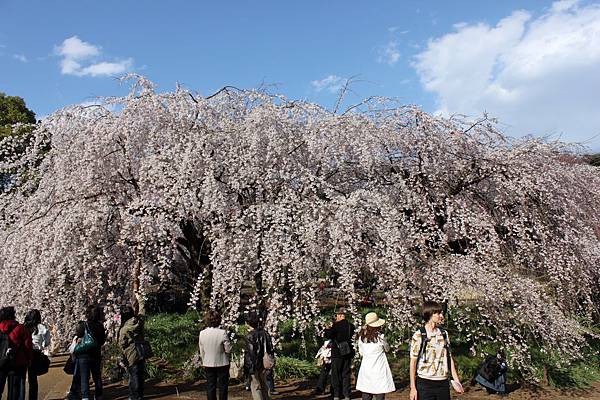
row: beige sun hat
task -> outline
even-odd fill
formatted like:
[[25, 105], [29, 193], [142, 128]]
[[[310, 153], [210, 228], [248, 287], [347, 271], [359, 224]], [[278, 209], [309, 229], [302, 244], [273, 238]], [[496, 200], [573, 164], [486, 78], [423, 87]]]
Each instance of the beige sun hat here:
[[375, 312], [371, 312], [365, 315], [365, 323], [367, 326], [374, 327], [379, 327], [385, 324], [385, 320], [378, 317], [378, 316]]

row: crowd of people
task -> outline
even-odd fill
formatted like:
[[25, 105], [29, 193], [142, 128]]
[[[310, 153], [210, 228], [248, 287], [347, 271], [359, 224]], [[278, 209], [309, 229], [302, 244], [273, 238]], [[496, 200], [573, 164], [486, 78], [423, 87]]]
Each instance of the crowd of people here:
[[[343, 307], [335, 312], [335, 319], [325, 330], [325, 342], [316, 355], [321, 371], [313, 395], [324, 394], [329, 378], [331, 382], [331, 396], [334, 400], [351, 399], [351, 370], [356, 348], [361, 356], [361, 362], [356, 381], [356, 389], [361, 392], [363, 400], [383, 400], [386, 394], [396, 390], [391, 370], [386, 355], [390, 348], [382, 331], [386, 321], [373, 312], [367, 314], [354, 346], [355, 326], [347, 320], [347, 311]], [[410, 346], [410, 400], [450, 400], [450, 385], [459, 393], [464, 392], [451, 354], [449, 335], [441, 326], [444, 321], [443, 306], [435, 302], [425, 302], [422, 311], [424, 325], [414, 333]], [[226, 400], [228, 395], [230, 357], [232, 346], [227, 332], [220, 327], [221, 317], [216, 311], [209, 311], [205, 318], [207, 327], [200, 332], [199, 347], [203, 365], [206, 371], [208, 400]], [[264, 329], [257, 314], [250, 314], [246, 321], [250, 329], [245, 339], [244, 370], [248, 377], [253, 400], [267, 400], [271, 398], [273, 386], [269, 385], [267, 376], [272, 375], [275, 360], [272, 339]]]
[[[47, 373], [50, 365], [51, 334], [47, 326], [43, 324], [40, 311], [35, 309], [28, 312], [22, 324], [17, 322], [15, 307], [5, 307], [0, 309], [0, 399], [7, 388], [7, 400], [38, 400], [38, 376]], [[80, 321], [75, 330], [72, 343], [69, 349], [70, 355], [64, 368], [66, 373], [73, 375], [71, 386], [67, 396], [68, 400], [87, 400], [91, 399], [90, 378], [94, 381], [94, 399], [102, 400], [103, 393], [102, 370], [102, 347], [106, 341], [105, 316], [102, 307], [93, 305], [87, 308], [84, 321]], [[129, 378], [129, 400], [143, 400], [145, 360], [151, 356], [151, 350], [144, 338], [144, 317], [136, 314], [131, 306], [123, 306], [119, 315], [120, 327], [116, 338], [123, 356], [120, 364], [127, 370]]]
[[[334, 319], [324, 332], [325, 342], [316, 355], [317, 362], [322, 369], [313, 395], [325, 394], [329, 379], [333, 400], [351, 399], [351, 368], [357, 349], [361, 357], [355, 388], [362, 393], [362, 400], [383, 400], [386, 394], [396, 390], [391, 370], [386, 355], [390, 348], [383, 331], [386, 321], [373, 312], [368, 313], [355, 341], [356, 328], [347, 318], [347, 311], [343, 308], [336, 310]], [[9, 400], [24, 400], [27, 392], [29, 400], [38, 400], [37, 377], [48, 371], [51, 336], [38, 309], [27, 312], [23, 325], [17, 322], [14, 307], [5, 307], [0, 310], [0, 398], [7, 386]], [[442, 304], [434, 302], [425, 302], [422, 309], [423, 325], [415, 331], [410, 343], [410, 400], [449, 400], [451, 386], [458, 394], [463, 391], [452, 354], [448, 332], [442, 328], [444, 317]], [[103, 395], [102, 370], [102, 348], [107, 338], [103, 308], [95, 305], [87, 308], [84, 320], [77, 323], [64, 371], [73, 376], [67, 400], [90, 400], [90, 377], [94, 384], [94, 399], [101, 400]], [[211, 309], [204, 317], [205, 328], [199, 333], [198, 350], [205, 373], [207, 400], [228, 399], [232, 345], [228, 332], [221, 327], [221, 314]], [[243, 368], [253, 400], [268, 400], [276, 393], [272, 373], [276, 362], [272, 338], [266, 330], [258, 314], [251, 313], [245, 318], [248, 329], [245, 339]], [[129, 400], [140, 400], [144, 399], [145, 361], [152, 356], [152, 350], [144, 335], [144, 316], [136, 313], [131, 306], [122, 306], [117, 316], [118, 328], [116, 339], [122, 355], [119, 365], [126, 370], [129, 380]], [[473, 382], [478, 382], [492, 392], [504, 392], [506, 365], [502, 353], [494, 357], [488, 357]]]

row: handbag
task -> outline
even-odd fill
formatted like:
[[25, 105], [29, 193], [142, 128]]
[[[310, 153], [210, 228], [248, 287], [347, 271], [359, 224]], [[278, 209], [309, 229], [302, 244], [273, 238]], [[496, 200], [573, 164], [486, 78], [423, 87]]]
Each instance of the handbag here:
[[76, 355], [86, 353], [93, 349], [97, 347], [97, 343], [91, 332], [89, 328], [87, 320], [85, 323], [85, 330], [84, 335], [81, 341], [77, 343], [72, 353]]
[[145, 360], [149, 359], [149, 358], [153, 357], [153, 351], [150, 344], [147, 340], [145, 340], [141, 341], [135, 342], [135, 349], [137, 354], [140, 359]]
[[40, 376], [48, 373], [50, 365], [50, 359], [42, 351], [38, 350], [34, 350], [33, 353], [32, 364], [32, 368], [36, 375]]
[[64, 366], [63, 369], [64, 372], [69, 375], [73, 375], [75, 371], [75, 364], [72, 356], [69, 356], [66, 361]]
[[275, 364], [275, 360], [274, 356], [268, 353], [266, 344], [268, 339], [266, 333], [265, 334], [264, 341], [263, 348], [264, 346], [263, 363], [263, 368], [269, 370], [274, 368]]

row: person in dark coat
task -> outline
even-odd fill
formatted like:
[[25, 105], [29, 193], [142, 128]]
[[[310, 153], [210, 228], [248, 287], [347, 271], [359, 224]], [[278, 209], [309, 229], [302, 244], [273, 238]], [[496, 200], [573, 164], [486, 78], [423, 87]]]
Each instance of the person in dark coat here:
[[0, 370], [0, 398], [1, 398], [8, 378], [9, 393], [10, 397], [8, 400], [24, 400], [25, 396], [25, 384], [27, 368], [31, 361], [33, 349], [31, 335], [25, 326], [16, 321], [16, 315], [14, 307], [10, 306], [0, 309], [0, 331], [7, 335], [13, 347], [12, 349], [15, 353], [14, 360], [14, 364], [11, 369]]
[[274, 358], [274, 353], [270, 335], [264, 330], [260, 324], [260, 319], [257, 314], [252, 314], [248, 315], [247, 322], [250, 329], [246, 337], [246, 343], [244, 361], [244, 372], [251, 377], [251, 391], [253, 400], [270, 400], [269, 388], [266, 379], [267, 371], [264, 366], [263, 359], [265, 352]]
[[91, 375], [94, 381], [95, 395], [95, 400], [102, 400], [103, 388], [101, 373], [102, 356], [101, 349], [106, 340], [106, 332], [104, 328], [104, 313], [102, 307], [95, 305], [91, 305], [85, 310], [86, 321], [80, 321], [75, 332], [75, 336], [79, 342], [84, 336], [87, 326], [96, 343], [95, 347], [87, 351], [75, 354], [75, 372], [68, 399], [77, 399], [80, 390], [82, 400], [90, 400], [90, 391], [89, 380]]
[[331, 355], [331, 382], [333, 397], [334, 400], [338, 400], [342, 399], [347, 400], [351, 399], [351, 363], [355, 353], [353, 345], [353, 338], [355, 329], [354, 325], [346, 320], [347, 311], [341, 307], [336, 313], [336, 322], [329, 328], [325, 330], [325, 337], [332, 340]]
[[118, 343], [123, 353], [124, 363], [126, 366], [129, 378], [129, 400], [144, 400], [145, 361], [138, 353], [136, 347], [136, 343], [145, 341], [144, 331], [145, 319], [143, 315], [137, 315], [131, 306], [126, 305], [121, 307], [120, 314], [121, 322], [121, 326], [118, 333]]
[[505, 355], [503, 351], [499, 351], [495, 356], [489, 356], [483, 361], [478, 369], [478, 372], [474, 380], [483, 386], [489, 394], [506, 394], [506, 378], [508, 367], [506, 361]]

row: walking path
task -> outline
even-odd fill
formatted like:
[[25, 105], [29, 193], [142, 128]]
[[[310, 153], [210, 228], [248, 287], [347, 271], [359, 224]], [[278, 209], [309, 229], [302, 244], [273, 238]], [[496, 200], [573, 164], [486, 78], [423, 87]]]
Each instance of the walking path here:
[[[70, 386], [72, 376], [65, 374], [62, 369], [66, 360], [66, 355], [53, 356], [49, 372], [45, 375], [39, 377], [39, 400], [63, 400]], [[600, 400], [600, 382], [588, 390], [575, 390], [563, 391], [551, 389], [520, 389], [510, 394], [506, 398], [514, 400], [532, 400], [536, 399], [555, 400], [579, 399], [584, 400]], [[173, 400], [206, 399], [205, 384], [201, 382], [197, 384], [151, 384], [147, 386], [145, 398], [149, 400]], [[273, 400], [305, 400], [318, 398], [324, 400], [328, 397], [317, 397], [309, 395], [313, 387], [306, 381], [294, 381], [278, 386], [278, 390], [281, 394], [273, 397]], [[104, 396], [105, 400], [126, 400], [128, 396], [127, 386], [121, 384], [106, 385]], [[454, 399], [469, 400], [489, 400], [496, 397], [488, 395], [478, 387], [469, 387], [467, 394], [460, 396], [453, 396]], [[251, 400], [251, 395], [243, 389], [243, 385], [235, 385], [230, 388], [229, 400]], [[385, 400], [408, 400], [408, 390], [404, 389], [395, 393], [387, 395]], [[360, 394], [355, 392], [351, 398], [360, 399]]]

